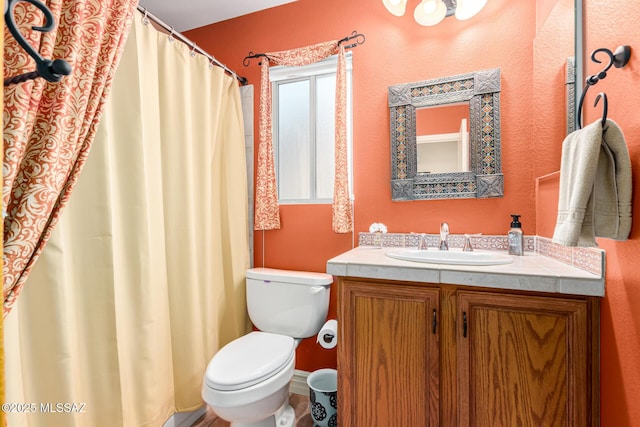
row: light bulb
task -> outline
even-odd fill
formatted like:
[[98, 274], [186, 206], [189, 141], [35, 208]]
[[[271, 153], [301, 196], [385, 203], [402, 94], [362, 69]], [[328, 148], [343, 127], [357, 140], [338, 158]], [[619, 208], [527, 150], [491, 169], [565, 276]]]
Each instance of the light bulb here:
[[436, 0], [426, 0], [422, 3], [424, 11], [427, 14], [431, 14], [435, 12], [437, 8]]
[[470, 18], [474, 16], [482, 10], [486, 4], [488, 0], [458, 0], [456, 9], [455, 14], [456, 18], [460, 20], [465, 20]]
[[403, 16], [405, 12], [407, 0], [381, 0], [386, 9], [392, 14], [396, 16]]
[[424, 26], [433, 26], [440, 22], [445, 18], [447, 11], [447, 7], [442, 0], [424, 0], [414, 9], [414, 18], [417, 23]]

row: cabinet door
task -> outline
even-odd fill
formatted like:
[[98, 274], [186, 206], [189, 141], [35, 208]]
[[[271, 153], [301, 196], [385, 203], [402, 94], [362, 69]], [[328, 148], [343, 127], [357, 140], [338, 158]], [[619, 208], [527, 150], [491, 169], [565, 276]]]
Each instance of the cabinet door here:
[[341, 280], [339, 293], [338, 396], [339, 425], [343, 427], [439, 426], [439, 390], [438, 307], [438, 289], [421, 286], [390, 285], [382, 283]]
[[457, 321], [459, 400], [459, 426], [505, 427], [518, 426], [544, 427], [563, 426], [588, 426], [589, 389], [588, 384], [588, 331], [587, 302], [583, 300], [498, 294], [485, 292], [459, 291]]

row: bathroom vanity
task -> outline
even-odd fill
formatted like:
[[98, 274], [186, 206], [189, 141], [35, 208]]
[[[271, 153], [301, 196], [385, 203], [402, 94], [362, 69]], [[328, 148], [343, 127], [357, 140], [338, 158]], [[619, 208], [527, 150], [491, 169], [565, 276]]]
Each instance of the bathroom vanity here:
[[528, 253], [508, 265], [478, 266], [428, 264], [393, 259], [385, 255], [388, 248], [359, 247], [328, 261], [327, 272], [337, 276], [339, 336], [338, 351], [338, 406], [339, 425], [345, 427], [374, 426], [599, 426], [599, 299], [604, 293], [603, 277], [534, 253]]

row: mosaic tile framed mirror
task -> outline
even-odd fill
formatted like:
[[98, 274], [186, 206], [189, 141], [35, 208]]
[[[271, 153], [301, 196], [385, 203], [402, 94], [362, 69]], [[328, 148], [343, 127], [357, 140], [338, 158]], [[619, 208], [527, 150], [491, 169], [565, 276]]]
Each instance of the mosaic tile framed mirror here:
[[[452, 76], [391, 86], [388, 88], [391, 140], [391, 178], [392, 200], [417, 200], [463, 198], [480, 198], [503, 197], [504, 183], [501, 165], [500, 112], [500, 94], [501, 88], [500, 69], [496, 68]], [[441, 124], [454, 121], [455, 131], [443, 130]], [[454, 113], [453, 107], [462, 107], [462, 113]]]

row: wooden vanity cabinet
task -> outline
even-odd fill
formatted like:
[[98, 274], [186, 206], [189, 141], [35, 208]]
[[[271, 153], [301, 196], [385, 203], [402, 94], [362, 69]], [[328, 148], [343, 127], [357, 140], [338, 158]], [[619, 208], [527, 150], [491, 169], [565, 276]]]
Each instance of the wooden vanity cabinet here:
[[439, 313], [439, 289], [435, 287], [420, 287], [346, 280], [341, 280], [339, 293], [338, 394], [339, 426], [424, 426], [435, 427], [439, 425], [439, 339], [437, 317], [434, 330], [434, 317]]
[[339, 326], [338, 361], [338, 407], [339, 425], [343, 427], [380, 426], [445, 426], [512, 427], [599, 426], [599, 347], [598, 336], [599, 302], [597, 297], [588, 297], [506, 291], [457, 286], [348, 278], [338, 278], [338, 310]]
[[586, 298], [574, 298], [554, 296], [536, 296], [457, 290], [457, 317], [462, 318], [463, 326], [457, 330], [458, 409], [458, 426], [599, 426], [596, 396], [598, 392], [597, 321], [591, 322], [591, 313], [598, 305]]

